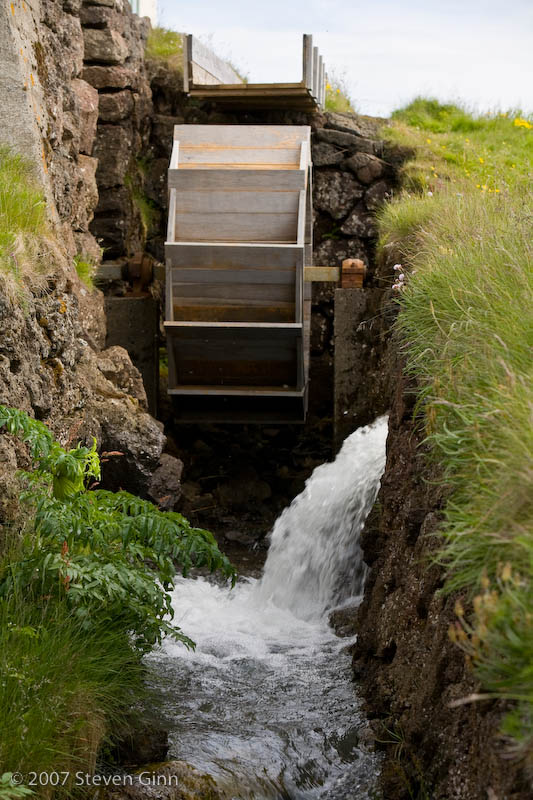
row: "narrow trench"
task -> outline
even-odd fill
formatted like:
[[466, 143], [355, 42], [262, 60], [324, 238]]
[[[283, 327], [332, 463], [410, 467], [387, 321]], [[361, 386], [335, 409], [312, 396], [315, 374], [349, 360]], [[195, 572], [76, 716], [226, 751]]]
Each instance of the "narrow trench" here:
[[[353, 682], [350, 647], [354, 642], [353, 615], [361, 598], [366, 572], [358, 537], [377, 494], [385, 462], [386, 416], [358, 429], [385, 411], [387, 400], [375, 378], [383, 353], [373, 345], [377, 335], [371, 326], [383, 294], [375, 269], [371, 219], [378, 194], [383, 199], [394, 180], [393, 168], [361, 187], [351, 175], [326, 161], [320, 175], [322, 197], [313, 226], [322, 263], [338, 264], [345, 257], [363, 257], [369, 266], [366, 284], [355, 303], [358, 320], [344, 307], [346, 348], [351, 349], [358, 324], [365, 321], [358, 346], [364, 363], [358, 365], [359, 383], [354, 397], [345, 396], [347, 417], [339, 424], [334, 387], [334, 285], [316, 284], [313, 293], [309, 413], [305, 425], [200, 425], [176, 423], [173, 407], [166, 394], [164, 369], [160, 376], [158, 417], [165, 426], [166, 452], [184, 462], [179, 511], [194, 525], [211, 531], [240, 574], [233, 590], [202, 572], [177, 581], [173, 596], [174, 622], [197, 643], [194, 652], [169, 641], [146, 658], [150, 696], [144, 710], [146, 718], [169, 733], [168, 759], [180, 759], [212, 777], [225, 796], [237, 799], [340, 800], [374, 798], [381, 764]], [[324, 131], [318, 153], [337, 148], [344, 159], [350, 155], [335, 140], [339, 133]], [[352, 217], [360, 214], [366, 226], [362, 238], [357, 238]], [[351, 217], [350, 233], [341, 233], [341, 222]], [[367, 147], [381, 147], [380, 141], [361, 138]], [[161, 241], [156, 240], [152, 252], [161, 259]], [[361, 198], [367, 194], [373, 199], [366, 207]], [[340, 625], [330, 624], [333, 610]], [[155, 151], [163, 162], [169, 153]]]

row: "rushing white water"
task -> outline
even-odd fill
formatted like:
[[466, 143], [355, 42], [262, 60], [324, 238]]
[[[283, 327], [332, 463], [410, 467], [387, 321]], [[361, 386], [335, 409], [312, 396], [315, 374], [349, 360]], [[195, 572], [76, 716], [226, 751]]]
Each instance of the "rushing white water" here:
[[153, 687], [162, 701], [167, 724], [171, 732], [171, 758], [181, 758], [212, 775], [233, 799], [348, 800], [370, 798], [377, 774], [377, 758], [359, 743], [359, 732], [364, 723], [351, 682], [350, 659], [345, 647], [350, 642], [336, 637], [326, 622], [329, 610], [348, 596], [360, 594], [365, 576], [359, 545], [359, 533], [377, 493], [385, 461], [386, 417], [349, 436], [335, 462], [316, 468], [303, 493], [284, 511], [275, 526], [262, 580], [242, 579], [233, 590], [202, 578], [178, 581], [174, 594], [175, 622], [197, 642], [193, 652], [167, 639], [161, 651], [150, 656]]

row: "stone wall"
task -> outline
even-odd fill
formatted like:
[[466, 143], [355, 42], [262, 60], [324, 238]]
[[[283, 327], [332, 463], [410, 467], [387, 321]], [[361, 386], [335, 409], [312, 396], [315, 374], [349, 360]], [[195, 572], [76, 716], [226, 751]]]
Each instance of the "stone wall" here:
[[143, 223], [139, 200], [142, 196], [143, 164], [150, 129], [151, 105], [151, 92], [146, 77], [144, 62], [144, 49], [150, 22], [131, 13], [127, 0], [85, 0], [80, 12], [84, 43], [84, 59], [83, 78], [98, 93], [99, 109], [94, 155], [98, 162], [96, 175], [99, 197], [91, 230], [104, 250], [105, 259], [132, 255], [144, 249]]
[[[122, 113], [116, 109], [124, 102], [129, 120], [117, 132], [130, 125], [129, 155], [142, 145], [142, 127], [149, 111], [147, 85], [124, 86], [116, 93], [102, 91], [101, 126], [97, 131], [100, 85], [94, 74], [122, 73], [124, 83], [127, 70], [142, 72], [144, 24], [131, 14], [127, 0], [103, 0], [81, 4], [80, 0], [17, 0], [2, 3], [0, 67], [2, 98], [0, 144], [7, 144], [30, 159], [47, 198], [50, 219], [55, 236], [53, 268], [42, 290], [25, 291], [23, 304], [9, 298], [0, 275], [0, 402], [21, 408], [45, 422], [64, 445], [96, 438], [101, 450], [122, 452], [104, 462], [103, 484], [116, 489], [120, 486], [157, 499], [161, 488], [156, 479], [162, 469], [178, 475], [180, 464], [161, 455], [165, 442], [162, 426], [149, 416], [143, 384], [126, 351], [119, 347], [105, 349], [106, 325], [102, 294], [85, 286], [79, 279], [74, 264], [75, 254], [100, 258], [100, 248], [89, 229], [98, 200], [98, 182], [106, 183], [106, 165], [102, 158], [106, 136]], [[25, 448], [7, 436], [0, 436], [0, 482], [2, 486], [0, 524], [16, 513], [19, 486], [14, 476], [17, 466], [27, 465]], [[114, 160], [118, 184], [113, 181], [113, 191], [125, 180]]]

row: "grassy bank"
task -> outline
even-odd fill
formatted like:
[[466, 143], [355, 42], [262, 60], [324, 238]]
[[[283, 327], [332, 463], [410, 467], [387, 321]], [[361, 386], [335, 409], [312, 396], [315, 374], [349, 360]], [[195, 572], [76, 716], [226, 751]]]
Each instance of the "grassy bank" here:
[[383, 210], [380, 221], [381, 246], [391, 245], [401, 263], [396, 284], [401, 308], [398, 325], [405, 344], [409, 370], [419, 379], [419, 402], [432, 451], [451, 490], [442, 531], [443, 542], [439, 557], [448, 574], [448, 589], [461, 589], [470, 599], [466, 610], [457, 603], [458, 623], [449, 633], [467, 652], [486, 693], [514, 701], [502, 727], [514, 751], [533, 760], [533, 646], [530, 627], [533, 616], [533, 252], [533, 122], [516, 112], [477, 117], [458, 107], [420, 99], [394, 114], [394, 122], [387, 135], [395, 142], [416, 148], [417, 156], [405, 167], [403, 195]]
[[[56, 442], [45, 425], [21, 411], [0, 406], [0, 427], [26, 444], [33, 469], [20, 472], [24, 519], [2, 531], [0, 542], [0, 773], [20, 773], [24, 785], [32, 773], [74, 774], [79, 770], [93, 774], [98, 751], [111, 735], [127, 734], [132, 718], [131, 710], [142, 691], [142, 656], [167, 635], [191, 648], [195, 644], [172, 621], [171, 591], [178, 564], [184, 575], [191, 566], [203, 566], [234, 579], [234, 571], [209, 532], [193, 528], [180, 514], [159, 511], [155, 506], [123, 491], [115, 493], [87, 486], [100, 480], [100, 464], [95, 445], [91, 448], [80, 445], [67, 451]], [[45, 798], [87, 796], [81, 789], [68, 780], [52, 789], [46, 783], [35, 791]], [[16, 800], [18, 789], [0, 785], [0, 800]]]

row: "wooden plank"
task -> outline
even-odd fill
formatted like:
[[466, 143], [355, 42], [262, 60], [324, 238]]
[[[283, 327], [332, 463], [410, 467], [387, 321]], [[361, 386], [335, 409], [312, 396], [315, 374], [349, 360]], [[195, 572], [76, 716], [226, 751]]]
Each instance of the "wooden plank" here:
[[276, 170], [270, 168], [265, 170], [249, 169], [236, 169], [232, 170], [220, 169], [190, 170], [173, 170], [169, 172], [168, 181], [169, 188], [174, 188], [180, 191], [195, 190], [216, 190], [225, 189], [258, 190], [271, 190], [288, 191], [299, 190], [305, 187], [305, 173], [299, 170], [280, 169]]
[[190, 191], [178, 193], [176, 207], [177, 213], [201, 213], [205, 214], [218, 213], [236, 214], [241, 213], [297, 213], [298, 209], [299, 196], [298, 192], [290, 192], [268, 191], [264, 192], [244, 191]]
[[325, 106], [326, 86], [326, 80], [325, 63], [322, 63], [321, 75], [320, 82], [320, 89], [319, 106], [322, 110]]
[[319, 54], [318, 61], [318, 65], [317, 74], [318, 78], [317, 89], [317, 93], [316, 97], [318, 106], [321, 107], [322, 101], [322, 92], [323, 70], [323, 57]]
[[313, 82], [313, 52], [312, 35], [308, 34], [303, 34], [303, 82], [308, 90], [312, 91]]
[[274, 284], [294, 285], [294, 269], [288, 269], [283, 270], [268, 268], [249, 269], [241, 268], [232, 269], [193, 267], [172, 268], [172, 279], [174, 284], [222, 284], [226, 285], [241, 284], [256, 284], [260, 286]]
[[249, 268], [259, 269], [272, 268], [287, 270], [294, 270], [295, 265], [301, 261], [303, 254], [303, 249], [295, 245], [255, 244], [239, 244], [183, 243], [167, 242], [165, 246], [166, 256], [173, 266], [228, 269]]
[[191, 214], [176, 214], [176, 227], [174, 237], [175, 241], [222, 242], [296, 242], [297, 228], [298, 219], [296, 214], [271, 213], [265, 214], [261, 213], [237, 214], [214, 213], [209, 215], [191, 213]]
[[173, 138], [180, 141], [181, 146], [192, 145], [199, 147], [210, 146], [219, 147], [248, 147], [252, 142], [254, 147], [279, 148], [284, 149], [297, 146], [300, 142], [309, 138], [310, 132], [310, 126], [270, 125], [213, 125], [179, 124], [174, 126]]
[[224, 83], [237, 84], [242, 83], [242, 79], [228, 63], [217, 56], [207, 47], [195, 37], [191, 37], [191, 50], [190, 63], [192, 66], [192, 84], [196, 84], [195, 73], [195, 67], [198, 66], [211, 77], [210, 83]]
[[271, 167], [278, 164], [287, 165], [299, 165], [300, 145], [290, 149], [272, 148], [200, 148], [187, 145], [181, 145], [180, 160], [180, 168], [184, 169], [188, 165], [207, 164], [215, 168], [226, 164], [231, 165], [235, 168], [241, 168], [245, 165], [252, 164], [267, 165]]
[[316, 282], [325, 281], [338, 282], [340, 279], [340, 268], [336, 267], [306, 266], [304, 269], [304, 281]]
[[264, 385], [266, 381], [288, 388], [296, 387], [295, 378], [295, 364], [289, 361], [283, 362], [272, 361], [268, 366], [268, 374], [264, 362], [253, 360], [226, 362], [194, 361], [184, 360], [177, 364], [177, 372], [178, 384], [198, 384], [203, 382], [208, 386], [227, 386], [247, 384], [251, 386]]
[[318, 47], [314, 46], [313, 49], [313, 85], [312, 94], [315, 99], [317, 98], [318, 88], [318, 64], [319, 54]]
[[226, 323], [292, 323], [295, 319], [294, 303], [277, 303], [272, 306], [252, 306], [248, 303], [240, 306], [233, 305], [223, 306], [209, 306], [204, 303], [199, 306], [174, 305], [174, 320], [188, 321], [195, 325], [199, 322]]
[[186, 298], [197, 299], [201, 302], [213, 298], [222, 304], [227, 303], [231, 304], [241, 300], [253, 301], [258, 304], [270, 305], [275, 301], [290, 303], [294, 301], [294, 285], [269, 283], [265, 284], [253, 283], [249, 284], [237, 283], [186, 283], [173, 281], [173, 292], [176, 303], [181, 304]]
[[303, 247], [305, 240], [306, 207], [306, 194], [305, 190], [301, 190], [300, 192], [297, 218], [296, 241], [298, 245]]
[[247, 336], [263, 337], [266, 331], [271, 336], [278, 335], [282, 337], [286, 335], [299, 336], [302, 330], [302, 324], [295, 323], [289, 324], [255, 323], [251, 324], [247, 323], [239, 323], [221, 324], [214, 322], [208, 322], [200, 324], [193, 322], [165, 322], [165, 327], [175, 335], [180, 337], [188, 335], [185, 331], [194, 331], [202, 329], [209, 332], [216, 331], [221, 336], [225, 336], [240, 330], [246, 331]]
[[192, 340], [179, 340], [178, 356], [179, 360], [187, 360], [232, 362], [247, 360], [267, 361], [271, 360], [280, 362], [294, 360], [297, 347], [293, 340], [248, 340], [243, 337], [233, 337], [229, 340], [220, 340], [207, 339], [203, 337]]
[[174, 140], [173, 144], [169, 169], [177, 169], [179, 162], [179, 141]]
[[[203, 292], [203, 285], [198, 285], [197, 289], [203, 293], [195, 295], [187, 295], [183, 294], [174, 298], [175, 304], [183, 308], [194, 306], [202, 307], [203, 305], [210, 306], [216, 306], [220, 308], [227, 306], [241, 307], [244, 309], [248, 308], [252, 314], [253, 309], [261, 310], [263, 306], [267, 305], [261, 297], [255, 297], [243, 298], [232, 295], [227, 297], [221, 296], [215, 296], [215, 298], [205, 298]], [[285, 306], [294, 310], [294, 295], [290, 294], [290, 299], [276, 300], [276, 306], [279, 307]], [[176, 312], [174, 309], [174, 316], [176, 319]]]
[[183, 74], [184, 92], [188, 93], [191, 87], [192, 79], [191, 71], [192, 51], [192, 35], [188, 34], [184, 37], [183, 48]]
[[238, 396], [263, 397], [277, 397], [281, 396], [297, 398], [303, 397], [304, 390], [289, 390], [279, 386], [254, 386], [208, 387], [200, 385], [185, 385], [183, 386], [176, 386], [168, 393], [177, 395], [188, 396], [200, 395], [205, 396]]
[[169, 191], [169, 209], [167, 231], [167, 239], [170, 241], [174, 241], [176, 237], [176, 231], [175, 227], [176, 219], [176, 204], [177, 200], [176, 195], [176, 190], [171, 188]]

